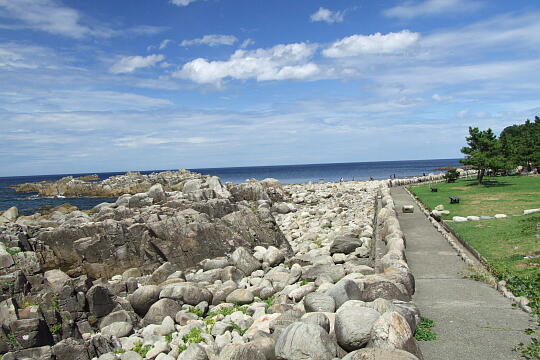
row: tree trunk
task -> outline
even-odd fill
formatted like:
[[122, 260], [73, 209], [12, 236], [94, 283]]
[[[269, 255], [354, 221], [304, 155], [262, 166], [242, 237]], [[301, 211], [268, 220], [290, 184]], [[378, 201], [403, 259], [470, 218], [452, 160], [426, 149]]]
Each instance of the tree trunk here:
[[477, 179], [478, 179], [478, 183], [481, 184], [482, 184], [485, 171], [485, 169], [479, 169]]

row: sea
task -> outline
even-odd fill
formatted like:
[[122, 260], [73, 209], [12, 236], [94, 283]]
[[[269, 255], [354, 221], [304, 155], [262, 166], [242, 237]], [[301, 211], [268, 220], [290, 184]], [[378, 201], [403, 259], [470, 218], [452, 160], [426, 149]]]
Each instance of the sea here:
[[[270, 166], [262, 166], [190, 169], [192, 171], [220, 177], [223, 182], [241, 183], [250, 178], [261, 180], [265, 178], [275, 178], [287, 184], [327, 181], [352, 180], [387, 179], [391, 177], [404, 178], [441, 171], [437, 168], [460, 166], [459, 159], [432, 159], [429, 160], [389, 161], [342, 163], [313, 164]], [[66, 198], [41, 197], [34, 193], [17, 193], [8, 186], [23, 183], [45, 181], [54, 181], [69, 175], [76, 177], [89, 174], [66, 174], [27, 176], [0, 177], [0, 212], [16, 205], [21, 215], [28, 215], [37, 211], [43, 206], [56, 206], [66, 203], [76, 206], [81, 210], [89, 209], [102, 202], [114, 202], [116, 198], [96, 198], [88, 197]], [[124, 174], [126, 172], [108, 172], [104, 173], [97, 173], [102, 180], [112, 176]], [[139, 171], [146, 174], [163, 170]]]

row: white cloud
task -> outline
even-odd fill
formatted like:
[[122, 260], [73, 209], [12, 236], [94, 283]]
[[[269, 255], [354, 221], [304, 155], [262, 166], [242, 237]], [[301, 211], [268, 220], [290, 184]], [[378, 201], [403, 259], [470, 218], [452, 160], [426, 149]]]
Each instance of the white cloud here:
[[389, 33], [384, 35], [377, 33], [370, 35], [353, 35], [334, 42], [331, 46], [323, 51], [323, 55], [327, 57], [332, 57], [336, 58], [354, 56], [365, 54], [388, 54], [401, 52], [416, 43], [421, 36], [417, 33], [411, 32], [408, 30], [404, 30], [398, 33]]
[[170, 4], [171, 3], [177, 6], [181, 6], [182, 7], [187, 6], [192, 3], [198, 0], [170, 0]]
[[159, 46], [159, 50], [165, 49], [172, 41], [173, 40], [167, 39], [166, 39], [162, 41]]
[[384, 11], [383, 14], [388, 17], [393, 17], [407, 19], [423, 16], [442, 15], [450, 13], [468, 12], [476, 10], [482, 7], [482, 2], [471, 0], [426, 0], [421, 2], [406, 2], [402, 5], [395, 6]]
[[247, 39], [245, 39], [240, 46], [241, 49], [244, 49], [251, 45], [255, 44], [255, 41], [249, 38]]
[[175, 72], [172, 76], [191, 80], [198, 83], [219, 85], [222, 79], [229, 77], [235, 79], [243, 80], [252, 78], [261, 81], [293, 79], [308, 79], [318, 74], [320, 70], [316, 64], [309, 62], [315, 51], [317, 46], [304, 43], [294, 43], [292, 44], [282, 44], [266, 49], [258, 49], [250, 51], [238, 50], [226, 61], [209, 61], [199, 58], [185, 64], [180, 71]]
[[61, 35], [76, 38], [81, 38], [91, 33], [93, 30], [86, 26], [80, 24], [80, 14], [74, 9], [62, 6], [51, 0], [0, 0], [1, 15], [22, 21], [28, 27], [37, 30], [48, 32], [52, 34]]
[[60, 5], [56, 0], [0, 0], [0, 17], [3, 17], [20, 22], [15, 24], [9, 23], [0, 24], [0, 27], [6, 29], [14, 29], [27, 28], [72, 38], [79, 39], [91, 36], [108, 38], [113, 36], [130, 35], [154, 35], [166, 29], [166, 27], [142, 25], [118, 30], [102, 25], [93, 25], [85, 24], [82, 20], [83, 16], [75, 9]]
[[202, 37], [189, 40], [183, 40], [180, 45], [184, 47], [195, 45], [207, 45], [211, 47], [222, 45], [226, 45], [231, 46], [239, 40], [234, 36], [230, 35], [209, 34], [211, 35], [206, 35]]
[[317, 22], [321, 21], [329, 23], [343, 22], [344, 18], [344, 11], [335, 11], [335, 12], [325, 8], [321, 7], [320, 6], [319, 10], [311, 15], [310, 18], [312, 22]]
[[166, 57], [160, 54], [153, 54], [145, 57], [143, 56], [129, 56], [120, 58], [119, 60], [110, 67], [109, 71], [114, 74], [130, 73], [136, 70], [136, 69], [153, 66], [157, 63], [161, 61]]

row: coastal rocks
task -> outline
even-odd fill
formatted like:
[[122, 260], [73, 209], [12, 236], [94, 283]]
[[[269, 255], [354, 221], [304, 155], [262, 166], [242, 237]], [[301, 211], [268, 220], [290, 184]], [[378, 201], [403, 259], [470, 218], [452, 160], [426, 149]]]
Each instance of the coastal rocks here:
[[300, 322], [295, 322], [287, 327], [280, 336], [276, 343], [275, 350], [276, 358], [282, 360], [305, 360], [310, 359], [331, 360], [338, 356], [339, 351], [336, 343], [321, 326]]
[[334, 299], [332, 296], [322, 293], [317, 292], [313, 292], [308, 294], [304, 297], [304, 305], [306, 312], [329, 312], [333, 313], [336, 308], [336, 304]]
[[144, 317], [148, 310], [154, 303], [158, 301], [160, 296], [161, 288], [155, 285], [147, 285], [139, 288], [134, 291], [128, 298], [130, 304], [136, 313], [140, 316]]
[[335, 327], [336, 338], [341, 347], [348, 351], [352, 351], [365, 346], [370, 340], [372, 327], [381, 315], [375, 310], [365, 306], [363, 302], [359, 301], [351, 300], [340, 307], [336, 314]]
[[181, 310], [181, 306], [178, 302], [168, 298], [163, 298], [151, 305], [148, 311], [144, 317], [143, 321], [145, 325], [154, 324], [161, 324], [164, 318], [168, 316], [174, 318], [179, 311]]

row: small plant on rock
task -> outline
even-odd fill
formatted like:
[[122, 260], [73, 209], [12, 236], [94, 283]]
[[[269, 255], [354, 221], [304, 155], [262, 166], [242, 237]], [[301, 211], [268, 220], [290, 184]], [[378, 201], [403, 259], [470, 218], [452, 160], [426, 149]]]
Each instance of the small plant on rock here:
[[120, 348], [115, 350], [115, 354], [122, 354], [126, 352], [124, 349]]
[[265, 305], [265, 311], [266, 311], [272, 306], [275, 299], [275, 296], [270, 296], [270, 297], [265, 300], [264, 299]]
[[17, 254], [21, 252], [21, 250], [17, 248], [7, 248], [5, 249], [8, 254], [13, 255]]
[[59, 332], [62, 328], [62, 324], [61, 323], [58, 323], [54, 324], [49, 327], [50, 331], [53, 335], [59, 333]]
[[430, 341], [438, 339], [436, 333], [431, 330], [435, 325], [434, 321], [430, 319], [425, 317], [421, 317], [421, 321], [419, 325], [417, 326], [416, 331], [414, 335], [414, 338], [419, 341]]
[[7, 333], [7, 342], [10, 347], [15, 348], [18, 344], [13, 334], [14, 333]]
[[199, 307], [193, 306], [188, 310], [188, 311], [198, 316], [198, 317], [202, 317], [204, 314], [203, 309], [202, 311]]
[[171, 331], [171, 332], [165, 335], [165, 340], [167, 343], [171, 343], [173, 338], [173, 335], [174, 331]]
[[246, 333], [247, 329], [243, 329], [237, 324], [233, 322], [229, 322], [229, 326], [230, 324], [233, 328], [233, 331], [237, 331], [240, 336], [242, 336]]
[[185, 344], [198, 343], [200, 343], [204, 341], [203, 337], [201, 335], [202, 332], [200, 328], [192, 328], [187, 335], [186, 335], [181, 339], [183, 340]]
[[139, 341], [140, 342], [136, 342], [131, 350], [137, 353], [143, 358], [145, 358], [147, 354], [152, 348], [152, 346], [151, 345], [147, 345], [143, 346], [143, 343]]
[[178, 346], [178, 350], [179, 354], [180, 354], [186, 350], [187, 348], [187, 346], [183, 344]]

